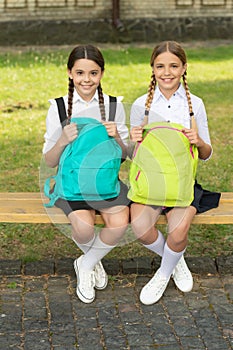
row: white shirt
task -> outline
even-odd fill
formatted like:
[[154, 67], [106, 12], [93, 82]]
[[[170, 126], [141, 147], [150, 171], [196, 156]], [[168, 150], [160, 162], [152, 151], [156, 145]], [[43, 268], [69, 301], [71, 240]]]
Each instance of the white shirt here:
[[[177, 90], [169, 100], [166, 99], [158, 87], [156, 87], [148, 118], [148, 123], [160, 121], [169, 121], [174, 123], [178, 123], [182, 125], [186, 128], [190, 128], [190, 118], [187, 98], [184, 88], [181, 83]], [[196, 122], [199, 136], [203, 139], [203, 141], [211, 146], [210, 136], [209, 135], [208, 122], [205, 107], [202, 99], [190, 93], [194, 115]], [[139, 126], [143, 121], [145, 113], [145, 105], [147, 94], [145, 94], [137, 99], [133, 104], [131, 109], [130, 116], [130, 122], [131, 128], [135, 126]]]
[[[60, 136], [62, 132], [62, 128], [59, 117], [57, 105], [55, 99], [49, 99], [50, 105], [48, 111], [46, 121], [46, 132], [44, 136], [45, 140], [43, 148], [43, 154], [47, 153], [56, 143]], [[99, 108], [99, 102], [98, 93], [97, 90], [91, 101], [87, 102], [82, 99], [78, 94], [76, 90], [74, 90], [73, 101], [72, 117], [87, 117], [96, 119], [100, 121], [101, 120], [101, 116]], [[125, 123], [125, 113], [123, 105], [118, 97], [115, 119], [115, 124], [116, 122], [118, 132], [123, 142], [127, 145], [128, 133], [128, 129]], [[109, 112], [109, 95], [103, 94], [104, 98], [104, 102], [106, 114], [106, 120], [108, 120]], [[68, 107], [68, 95], [63, 97], [64, 99], [66, 111]]]

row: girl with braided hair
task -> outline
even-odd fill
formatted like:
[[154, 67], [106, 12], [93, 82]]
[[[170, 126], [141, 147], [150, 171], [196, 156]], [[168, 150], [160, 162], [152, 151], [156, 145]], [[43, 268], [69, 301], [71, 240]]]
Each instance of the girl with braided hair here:
[[[124, 233], [127, 227], [129, 218], [129, 212], [127, 194], [128, 188], [120, 181], [120, 192], [117, 197], [98, 201], [67, 201], [61, 198], [56, 201], [55, 205], [61, 208], [67, 216], [70, 221], [72, 228], [72, 239], [84, 254], [74, 261], [75, 271], [77, 275], [77, 288], [76, 290], [78, 298], [85, 303], [91, 303], [95, 298], [95, 289], [104, 289], [107, 285], [108, 281], [108, 277], [100, 260], [115, 247]], [[128, 134], [128, 130], [125, 124], [125, 114], [123, 104], [118, 100], [116, 104], [116, 109], [114, 122], [108, 120], [110, 106], [109, 105], [109, 96], [104, 94], [101, 87], [101, 79], [104, 73], [104, 59], [100, 51], [95, 46], [89, 45], [81, 45], [74, 48], [70, 54], [67, 65], [69, 83], [68, 90], [68, 95], [63, 97], [68, 117], [82, 117], [93, 118], [101, 121], [106, 128], [108, 135], [114, 138], [120, 146], [122, 150], [122, 158], [126, 157], [126, 149]], [[62, 127], [59, 117], [58, 108], [55, 100], [53, 98], [50, 102], [50, 107], [47, 114], [45, 140], [43, 151], [46, 163], [50, 167], [55, 167], [59, 164], [59, 160], [66, 146], [79, 137], [76, 123], [70, 123]], [[99, 235], [95, 236], [94, 227], [96, 209], [100, 212], [103, 218], [105, 225]]]
[[[152, 75], [148, 93], [138, 98], [132, 105], [130, 116], [131, 129], [130, 134], [132, 142], [142, 142], [143, 125], [159, 121], [177, 123], [183, 126], [182, 132], [186, 135], [191, 145], [196, 145], [199, 159], [207, 160], [211, 157], [212, 151], [205, 108], [202, 99], [190, 93], [186, 79], [187, 69], [186, 55], [183, 49], [176, 41], [165, 41], [155, 47], [151, 56], [150, 64], [152, 68]], [[195, 183], [194, 188], [194, 201], [187, 207], [161, 207], [133, 202], [131, 206], [131, 222], [135, 235], [144, 246], [161, 257], [161, 265], [151, 280], [141, 289], [140, 299], [143, 304], [149, 305], [157, 302], [162, 297], [171, 276], [179, 290], [183, 292], [190, 292], [193, 286], [193, 279], [184, 258], [184, 253], [187, 245], [189, 228], [196, 213], [205, 211], [218, 206], [220, 194], [203, 190], [199, 184]], [[166, 215], [168, 226], [167, 239], [154, 225], [161, 213]], [[190, 124], [190, 120], [195, 116], [195, 123]], [[179, 81], [183, 78], [183, 84]]]

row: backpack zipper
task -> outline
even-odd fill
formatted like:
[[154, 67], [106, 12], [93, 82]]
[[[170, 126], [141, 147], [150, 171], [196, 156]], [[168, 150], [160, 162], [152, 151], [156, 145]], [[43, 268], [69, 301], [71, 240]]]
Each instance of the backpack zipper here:
[[[188, 139], [188, 138], [182, 130], [172, 127], [164, 126], [155, 126], [157, 127], [153, 127], [153, 128], [148, 130], [143, 140], [139, 142], [138, 143], [134, 151], [133, 158], [135, 157], [137, 152], [140, 145], [146, 137], [152, 130], [159, 129], [165, 129], [174, 130], [180, 132]], [[193, 159], [194, 157], [194, 155], [191, 143], [190, 146], [190, 152]]]

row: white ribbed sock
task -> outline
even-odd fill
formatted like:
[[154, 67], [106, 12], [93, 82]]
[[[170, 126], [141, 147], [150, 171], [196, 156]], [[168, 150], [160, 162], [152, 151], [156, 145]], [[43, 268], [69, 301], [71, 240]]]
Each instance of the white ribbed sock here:
[[89, 271], [89, 270], [93, 270], [95, 265], [105, 256], [116, 246], [112, 246], [105, 244], [100, 238], [98, 234], [93, 244], [86, 254], [84, 255], [82, 260], [82, 264], [81, 264], [83, 269]]
[[164, 247], [165, 241], [165, 239], [162, 233], [158, 230], [158, 236], [156, 240], [152, 243], [148, 245], [142, 245], [146, 248], [154, 252], [160, 256], [163, 256]]
[[164, 250], [162, 258], [161, 265], [159, 270], [161, 275], [167, 278], [169, 278], [171, 275], [178, 262], [184, 253], [185, 252], [185, 248], [184, 250], [180, 252], [176, 252], [172, 250], [168, 247], [167, 243], [165, 243], [164, 248]]
[[96, 236], [95, 238], [95, 234], [92, 239], [88, 242], [84, 244], [82, 244], [78, 243], [73, 237], [72, 239], [74, 242], [83, 253], [86, 254], [93, 244], [95, 240]]

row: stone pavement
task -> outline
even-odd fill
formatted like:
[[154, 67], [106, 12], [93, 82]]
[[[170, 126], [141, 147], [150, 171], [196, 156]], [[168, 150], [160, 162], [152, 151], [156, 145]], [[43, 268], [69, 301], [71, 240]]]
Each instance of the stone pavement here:
[[0, 260], [1, 290], [0, 325], [0, 349], [5, 350], [11, 349], [36, 350], [119, 350], [123, 349], [138, 350], [150, 350], [154, 349], [165, 350], [191, 349], [202, 350], [228, 350], [233, 348], [233, 256], [213, 259], [207, 257], [201, 258], [187, 258], [186, 260], [194, 276], [194, 288], [190, 293], [184, 294], [178, 291], [171, 280], [163, 297], [158, 303], [151, 306], [142, 305], [139, 300], [139, 293], [142, 287], [157, 268], [159, 261], [146, 258], [129, 259], [124, 261], [104, 260], [104, 266], [110, 275], [108, 287], [103, 291], [96, 291], [96, 300], [91, 304], [85, 304], [79, 301], [75, 293], [76, 282], [71, 259], [52, 261], [33, 262], [24, 264], [20, 261], [8, 261]]

